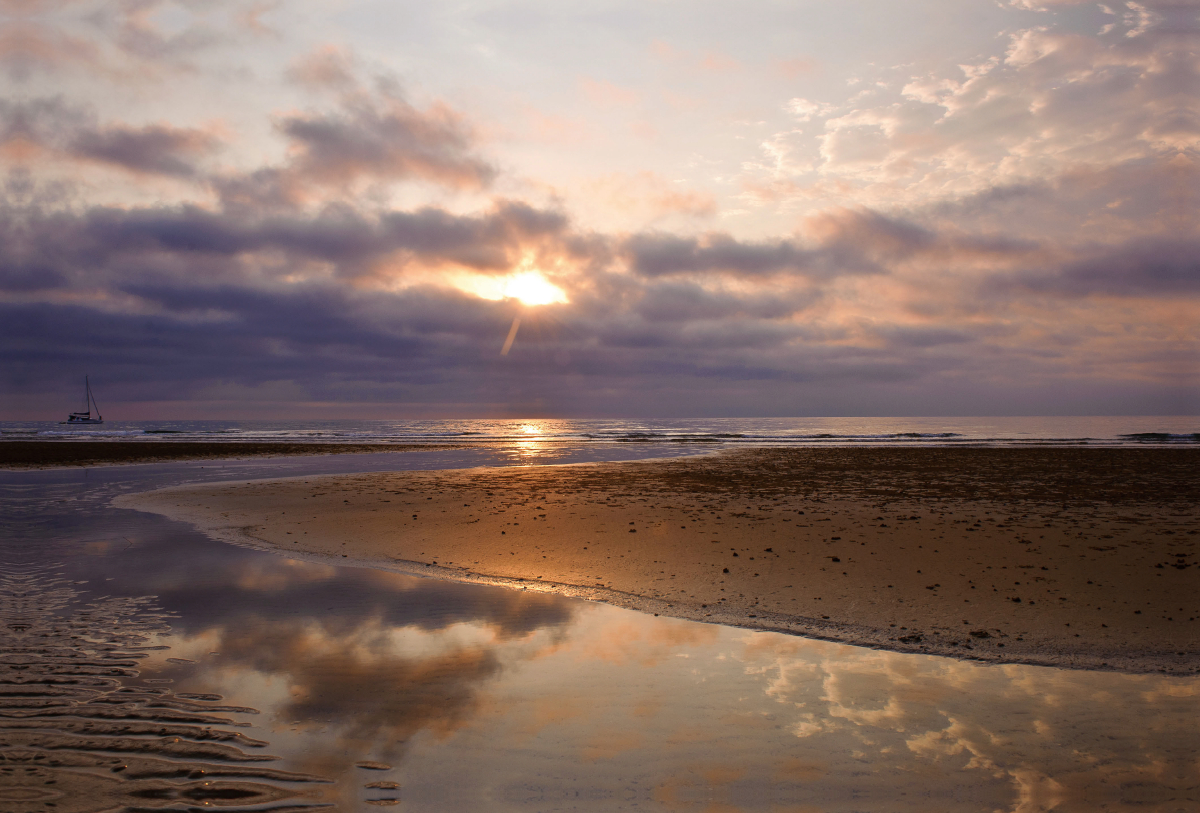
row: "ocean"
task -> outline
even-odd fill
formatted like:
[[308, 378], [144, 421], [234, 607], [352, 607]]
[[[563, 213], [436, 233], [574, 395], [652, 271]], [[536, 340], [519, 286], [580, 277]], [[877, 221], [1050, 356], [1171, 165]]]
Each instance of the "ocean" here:
[[530, 442], [545, 447], [608, 444], [678, 444], [800, 446], [979, 446], [1068, 445], [1130, 446], [1200, 444], [1200, 416], [1180, 416], [1056, 417], [948, 417], [645, 419], [548, 419], [261, 421], [110, 421], [98, 426], [70, 426], [52, 422], [0, 422], [0, 440], [99, 440], [276, 441], [318, 443], [405, 443], [426, 444], [456, 442], [505, 446]]

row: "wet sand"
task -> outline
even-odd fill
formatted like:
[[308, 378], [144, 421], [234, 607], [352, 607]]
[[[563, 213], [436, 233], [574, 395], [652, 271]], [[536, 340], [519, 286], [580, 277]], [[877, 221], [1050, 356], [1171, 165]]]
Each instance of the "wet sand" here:
[[0, 807], [5, 813], [129, 811], [228, 806], [236, 799], [236, 810], [305, 808], [315, 800], [312, 787], [329, 781], [319, 776], [267, 767], [277, 757], [261, 753], [268, 743], [244, 735], [229, 714], [259, 714], [255, 709], [221, 703], [221, 695], [174, 693], [164, 686], [172, 679], [139, 681], [147, 653], [168, 648], [155, 636], [169, 636], [168, 616], [155, 610], [152, 600], [106, 596], [90, 602], [68, 582], [36, 570], [6, 567], [0, 579], [0, 648], [4, 653], [0, 668], [0, 735], [4, 758], [0, 779]]
[[357, 443], [333, 443], [325, 444], [281, 442], [221, 441], [72, 441], [17, 440], [0, 442], [0, 469], [18, 469], [125, 464], [202, 459], [234, 459], [252, 457], [278, 457], [285, 456], [444, 450], [466, 447], [456, 444], [422, 445], [413, 444]]
[[219, 538], [309, 558], [576, 595], [664, 615], [788, 632], [854, 644], [991, 661], [1176, 674], [1200, 674], [1199, 457], [1190, 449], [859, 449], [752, 449], [693, 458], [628, 463], [326, 476], [185, 487], [120, 497], [114, 504], [184, 520]]

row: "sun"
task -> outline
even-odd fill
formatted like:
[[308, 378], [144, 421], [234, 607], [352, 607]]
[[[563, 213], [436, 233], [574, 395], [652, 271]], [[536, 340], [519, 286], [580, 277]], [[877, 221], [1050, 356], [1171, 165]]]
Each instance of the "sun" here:
[[537, 271], [529, 271], [510, 276], [504, 286], [504, 297], [518, 299], [523, 305], [542, 305], [556, 303], [564, 303], [568, 301], [564, 291], [551, 283]]

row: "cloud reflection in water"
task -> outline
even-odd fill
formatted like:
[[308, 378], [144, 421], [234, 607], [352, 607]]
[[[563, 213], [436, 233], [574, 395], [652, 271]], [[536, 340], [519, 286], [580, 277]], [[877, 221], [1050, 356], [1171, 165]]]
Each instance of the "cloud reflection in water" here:
[[[181, 614], [174, 652], [195, 650], [196, 665], [163, 665], [183, 690], [216, 690], [262, 708], [273, 720], [272, 745], [290, 745], [297, 768], [344, 776], [363, 758], [390, 762], [407, 804], [418, 809], [469, 809], [486, 801], [498, 810], [536, 810], [573, 800], [581, 809], [609, 810], [618, 800], [662, 810], [758, 810], [807, 805], [830, 812], [869, 809], [920, 810], [1034, 810], [1176, 809], [1196, 781], [1198, 681], [1016, 666], [1000, 667], [876, 651], [652, 617], [525, 592], [441, 583], [391, 574], [283, 560], [214, 545], [206, 583], [181, 579], [191, 568], [155, 569], [160, 602]], [[222, 584], [220, 601], [199, 601], [211, 584]]]

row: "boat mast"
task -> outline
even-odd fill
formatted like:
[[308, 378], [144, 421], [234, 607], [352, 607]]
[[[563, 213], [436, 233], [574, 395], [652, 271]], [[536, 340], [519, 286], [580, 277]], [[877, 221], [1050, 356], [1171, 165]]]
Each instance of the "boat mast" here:
[[88, 380], [88, 376], [85, 375], [85, 381], [86, 395], [89, 401], [87, 408], [88, 413], [90, 414], [91, 406], [95, 406], [97, 415], [96, 416], [97, 421], [102, 420], [102, 416], [93, 395], [90, 391], [90, 383]]

